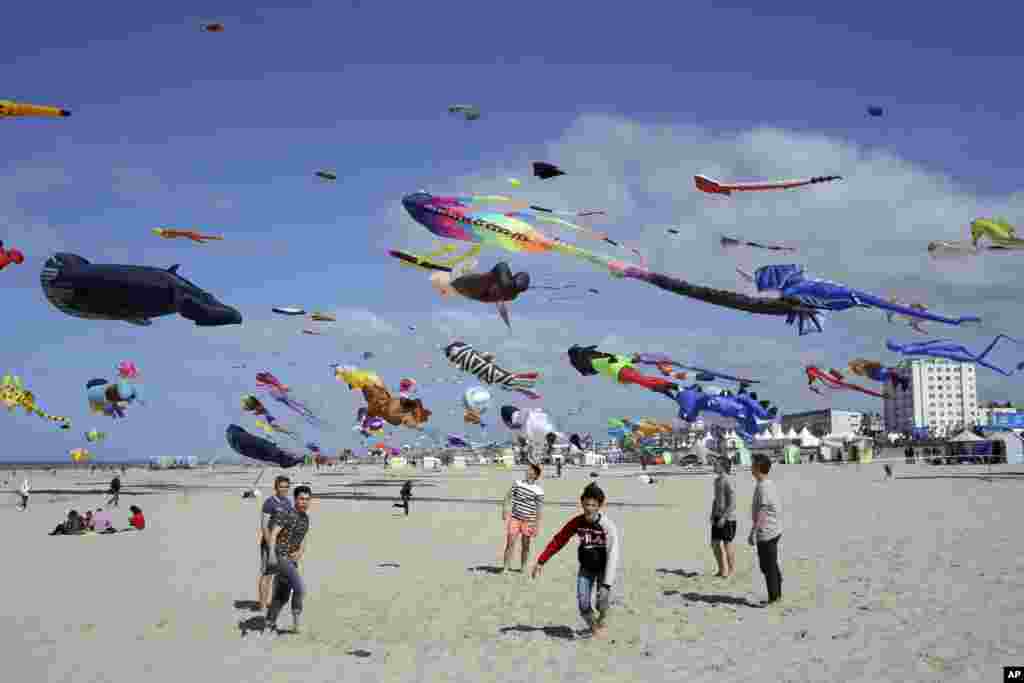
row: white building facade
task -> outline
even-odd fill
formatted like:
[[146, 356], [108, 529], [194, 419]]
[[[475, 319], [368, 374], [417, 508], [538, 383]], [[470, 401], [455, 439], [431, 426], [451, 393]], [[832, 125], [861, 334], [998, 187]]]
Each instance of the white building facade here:
[[908, 390], [901, 390], [888, 385], [885, 390], [888, 396], [884, 401], [884, 415], [885, 429], [889, 432], [909, 432], [914, 428], [930, 427], [937, 435], [952, 435], [967, 427], [981, 423], [982, 416], [978, 404], [976, 381], [976, 369], [974, 364], [935, 358], [910, 360], [910, 367], [901, 372], [910, 379]]
[[856, 433], [860, 430], [864, 416], [861, 412], [826, 409], [784, 415], [781, 419], [781, 427], [784, 432], [788, 432], [791, 428], [798, 433], [806, 427], [811, 434], [819, 438], [830, 434], [835, 435]]

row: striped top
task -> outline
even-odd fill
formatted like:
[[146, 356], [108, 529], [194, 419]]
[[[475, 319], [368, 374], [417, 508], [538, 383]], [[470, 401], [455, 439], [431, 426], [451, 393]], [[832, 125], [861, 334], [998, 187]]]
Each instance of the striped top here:
[[512, 517], [524, 521], [532, 522], [536, 521], [539, 509], [543, 503], [544, 491], [539, 485], [523, 480], [517, 480], [512, 488]]

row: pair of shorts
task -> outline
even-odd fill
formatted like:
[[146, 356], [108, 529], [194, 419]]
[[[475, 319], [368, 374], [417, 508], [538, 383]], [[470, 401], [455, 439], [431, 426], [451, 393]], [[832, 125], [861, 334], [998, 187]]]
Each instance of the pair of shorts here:
[[521, 535], [526, 537], [531, 538], [537, 535], [537, 529], [536, 524], [510, 516], [506, 525], [506, 531], [509, 536], [517, 536]]
[[711, 538], [712, 542], [720, 541], [726, 543], [732, 543], [736, 535], [737, 523], [734, 519], [733, 521], [726, 521], [721, 527], [717, 527], [713, 522], [711, 526]]

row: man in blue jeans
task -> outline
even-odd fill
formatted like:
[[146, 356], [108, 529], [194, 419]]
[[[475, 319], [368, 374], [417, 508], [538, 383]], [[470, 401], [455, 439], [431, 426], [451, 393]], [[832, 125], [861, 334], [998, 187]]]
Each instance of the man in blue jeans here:
[[293, 633], [301, 633], [301, 616], [306, 589], [299, 571], [299, 566], [305, 551], [310, 524], [310, 520], [307, 512], [311, 497], [311, 489], [307, 486], [297, 486], [294, 491], [294, 509], [283, 508], [274, 514], [270, 522], [270, 529], [268, 566], [274, 569], [276, 576], [274, 595], [266, 617], [266, 628], [275, 631], [277, 618], [284, 605], [291, 601], [293, 617]]

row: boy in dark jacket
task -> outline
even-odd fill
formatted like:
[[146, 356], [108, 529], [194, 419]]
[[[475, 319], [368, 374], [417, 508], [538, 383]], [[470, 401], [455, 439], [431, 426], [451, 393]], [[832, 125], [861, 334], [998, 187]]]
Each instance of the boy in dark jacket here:
[[[571, 519], [553, 538], [539, 557], [531, 572], [533, 578], [537, 578], [546, 562], [553, 556], [575, 535], [579, 537], [578, 559], [580, 564], [577, 580], [577, 600], [581, 615], [595, 637], [606, 637], [606, 618], [609, 607], [610, 593], [620, 558], [620, 539], [617, 528], [601, 511], [605, 502], [604, 492], [594, 483], [590, 483], [581, 494], [583, 513]], [[596, 593], [597, 618], [594, 617], [593, 599]]]

